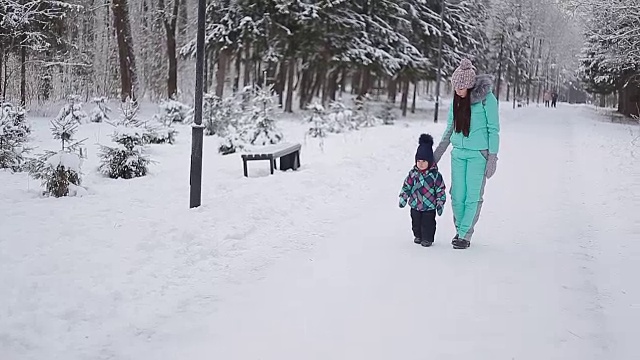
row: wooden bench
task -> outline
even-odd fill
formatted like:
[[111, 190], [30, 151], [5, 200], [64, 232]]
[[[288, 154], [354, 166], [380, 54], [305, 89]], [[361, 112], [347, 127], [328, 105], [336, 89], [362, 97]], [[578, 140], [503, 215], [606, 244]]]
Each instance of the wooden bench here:
[[248, 171], [247, 162], [250, 161], [269, 160], [270, 164], [270, 171], [273, 175], [276, 168], [276, 159], [280, 158], [280, 170], [285, 171], [290, 169], [297, 170], [300, 165], [300, 154], [301, 144], [282, 144], [280, 145], [276, 145], [263, 147], [242, 155], [244, 172], [244, 176], [248, 178]]

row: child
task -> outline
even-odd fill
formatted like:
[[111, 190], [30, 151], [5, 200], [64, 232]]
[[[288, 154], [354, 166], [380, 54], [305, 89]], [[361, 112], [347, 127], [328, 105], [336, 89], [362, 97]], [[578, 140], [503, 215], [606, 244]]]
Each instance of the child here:
[[436, 230], [436, 212], [441, 217], [446, 199], [445, 187], [443, 179], [434, 161], [433, 150], [433, 137], [427, 134], [422, 134], [419, 139], [419, 145], [415, 157], [415, 165], [406, 178], [400, 194], [399, 207], [404, 208], [408, 203], [411, 208], [412, 228], [414, 236], [414, 243], [420, 244], [424, 247], [428, 247], [433, 244]]

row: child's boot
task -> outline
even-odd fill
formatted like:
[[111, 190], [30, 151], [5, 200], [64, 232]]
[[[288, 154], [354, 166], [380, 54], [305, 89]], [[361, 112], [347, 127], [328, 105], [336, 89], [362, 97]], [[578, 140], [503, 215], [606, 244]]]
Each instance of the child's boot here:
[[420, 238], [416, 237], [414, 239], [414, 243], [417, 244], [421, 244], [421, 242], [422, 242]]
[[433, 242], [432, 240], [428, 240], [426, 239], [421, 241], [421, 245], [424, 247], [428, 247], [432, 246]]

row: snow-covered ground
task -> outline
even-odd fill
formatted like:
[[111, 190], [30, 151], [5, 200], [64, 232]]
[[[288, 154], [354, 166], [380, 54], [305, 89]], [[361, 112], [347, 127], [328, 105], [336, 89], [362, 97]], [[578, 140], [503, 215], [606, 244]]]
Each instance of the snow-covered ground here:
[[[502, 143], [497, 175], [488, 182], [483, 210], [471, 249], [454, 252], [449, 243], [454, 233], [449, 205], [439, 220], [435, 246], [427, 249], [413, 245], [408, 210], [398, 209], [397, 197], [403, 178], [411, 167], [419, 133], [430, 132], [438, 139], [444, 128], [425, 113], [397, 123], [329, 137], [322, 150], [315, 140], [304, 141], [305, 125], [293, 119], [280, 122], [288, 141], [303, 142], [302, 169], [268, 176], [268, 163], [249, 163], [250, 178], [244, 178], [239, 155], [218, 156], [211, 138], [205, 138], [203, 207], [188, 211], [190, 142], [190, 128], [181, 126], [177, 145], [151, 145], [150, 157], [157, 161], [148, 177], [132, 180], [111, 180], [98, 175], [95, 142], [105, 142], [111, 130], [108, 124], [82, 125], [77, 138], [87, 137], [91, 151], [83, 169], [88, 195], [78, 198], [40, 198], [39, 184], [23, 174], [0, 173], [0, 359], [121, 359], [281, 359], [533, 359], [635, 359], [640, 315], [640, 284], [637, 280], [640, 256], [640, 128], [602, 121], [592, 108], [560, 104], [558, 109], [532, 107], [514, 110], [502, 105]], [[56, 149], [45, 119], [35, 119], [36, 145]], [[448, 154], [440, 169], [449, 180]]]

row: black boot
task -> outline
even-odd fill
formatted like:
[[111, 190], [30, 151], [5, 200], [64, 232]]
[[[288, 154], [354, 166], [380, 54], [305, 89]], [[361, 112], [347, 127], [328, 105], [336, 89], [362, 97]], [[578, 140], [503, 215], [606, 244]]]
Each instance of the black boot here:
[[417, 237], [414, 238], [414, 243], [417, 244], [421, 244], [421, 239]]
[[466, 249], [470, 246], [470, 242], [469, 241], [465, 239], [461, 239], [457, 237], [453, 239], [452, 244], [454, 249]]
[[424, 247], [428, 247], [432, 246], [433, 242], [434, 241], [426, 240], [426, 239], [421, 241], [421, 245]]

